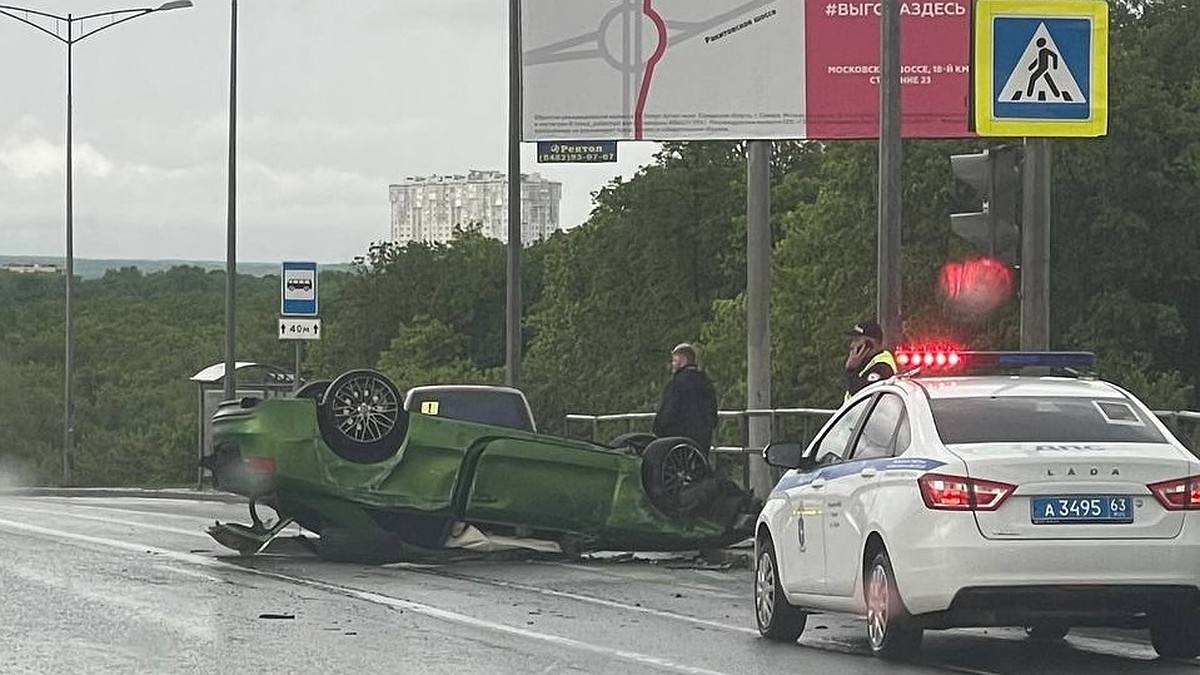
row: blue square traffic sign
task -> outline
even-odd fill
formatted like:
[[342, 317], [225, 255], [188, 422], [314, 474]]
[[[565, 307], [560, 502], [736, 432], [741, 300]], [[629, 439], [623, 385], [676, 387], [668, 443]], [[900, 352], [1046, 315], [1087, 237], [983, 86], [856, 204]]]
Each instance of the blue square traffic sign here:
[[1040, 119], [1087, 120], [1091, 113], [1091, 47], [1092, 27], [1090, 18], [1012, 17], [999, 16], [993, 18], [993, 114], [996, 119]]
[[1106, 0], [975, 0], [972, 69], [974, 79], [972, 102], [974, 127], [981, 136], [1034, 137], [1098, 137], [1107, 133], [1108, 101], [1107, 83], [1108, 7]]
[[317, 273], [317, 262], [283, 262], [282, 266], [281, 281], [281, 314], [288, 316], [317, 316], [318, 312]]

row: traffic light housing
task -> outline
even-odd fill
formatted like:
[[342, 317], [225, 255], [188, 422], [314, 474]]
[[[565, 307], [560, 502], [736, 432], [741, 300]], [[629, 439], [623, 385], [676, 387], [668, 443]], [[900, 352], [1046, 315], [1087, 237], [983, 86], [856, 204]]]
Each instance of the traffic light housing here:
[[1021, 148], [1017, 146], [999, 146], [979, 153], [951, 156], [951, 168], [955, 178], [971, 186], [983, 202], [980, 211], [951, 214], [951, 227], [953, 232], [970, 242], [990, 257], [999, 259], [1009, 264], [1017, 264], [1019, 260], [1020, 238], [1018, 218], [1021, 208]]

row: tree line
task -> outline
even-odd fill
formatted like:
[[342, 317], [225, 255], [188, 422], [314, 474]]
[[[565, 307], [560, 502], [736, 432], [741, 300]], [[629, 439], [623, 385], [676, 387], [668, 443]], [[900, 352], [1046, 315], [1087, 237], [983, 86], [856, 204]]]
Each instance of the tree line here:
[[[1200, 382], [1200, 234], [1200, 71], [1200, 8], [1173, 0], [1112, 9], [1109, 134], [1101, 139], [1054, 141], [1051, 289], [1051, 347], [1097, 352], [1102, 376], [1122, 384], [1159, 409], [1200, 408], [1195, 386]], [[654, 410], [666, 380], [669, 348], [681, 341], [696, 342], [726, 410], [745, 407], [745, 145], [737, 142], [667, 143], [654, 161], [628, 180], [616, 179], [599, 191], [588, 222], [524, 250], [524, 388], [544, 429], [562, 433], [564, 414]], [[126, 268], [77, 284], [77, 478], [83, 485], [185, 485], [195, 473], [196, 391], [188, 376], [223, 359], [223, 272], [181, 267], [149, 274]], [[772, 286], [771, 295], [772, 401], [783, 406], [833, 407], [839, 403], [845, 328], [873, 313], [875, 301], [877, 156], [875, 142], [781, 142], [772, 144]], [[329, 379], [350, 368], [378, 367], [403, 388], [428, 383], [504, 381], [505, 246], [466, 225], [449, 244], [373, 244], [348, 272], [322, 273], [323, 340], [306, 345], [305, 377]], [[990, 141], [909, 141], [904, 142], [903, 310], [905, 338], [946, 340], [980, 349], [1017, 349], [1019, 323], [1015, 296], [987, 315], [965, 315], [947, 303], [937, 284], [942, 265], [971, 257], [973, 249], [950, 231], [949, 213], [979, 208], [950, 172], [949, 155], [989, 148]], [[52, 484], [61, 475], [63, 348], [63, 278], [0, 273], [0, 479]], [[242, 276], [238, 279], [238, 356], [290, 369], [291, 345], [276, 339], [279, 278]]]

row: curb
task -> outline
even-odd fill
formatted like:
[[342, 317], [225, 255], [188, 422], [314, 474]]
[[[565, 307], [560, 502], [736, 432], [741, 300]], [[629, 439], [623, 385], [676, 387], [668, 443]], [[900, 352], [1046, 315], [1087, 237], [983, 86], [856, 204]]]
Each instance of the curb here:
[[238, 495], [207, 490], [120, 488], [74, 488], [37, 487], [0, 490], [0, 496], [94, 498], [135, 498], [183, 500], [240, 504], [248, 503], [246, 499]]

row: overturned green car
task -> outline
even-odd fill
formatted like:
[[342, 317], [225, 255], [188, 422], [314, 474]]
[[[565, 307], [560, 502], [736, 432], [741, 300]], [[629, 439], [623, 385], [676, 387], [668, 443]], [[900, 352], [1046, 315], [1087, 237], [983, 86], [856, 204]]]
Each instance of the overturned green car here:
[[[538, 433], [523, 394], [506, 387], [452, 385], [416, 387], [404, 396], [386, 376], [372, 370], [353, 370], [332, 381], [307, 384], [294, 397], [262, 400], [246, 398], [222, 403], [213, 417], [213, 447], [202, 463], [212, 472], [215, 488], [249, 497], [252, 524], [216, 524], [208, 532], [219, 542], [246, 555], [258, 553], [291, 522], [320, 535], [312, 545], [323, 558], [374, 563], [452, 557], [454, 553], [522, 549], [571, 554], [602, 550], [666, 551], [717, 548], [749, 538], [761, 503], [730, 481], [712, 473], [705, 451], [688, 439], [630, 434], [605, 446]], [[279, 517], [268, 526], [255, 509], [259, 504], [271, 507]]]

